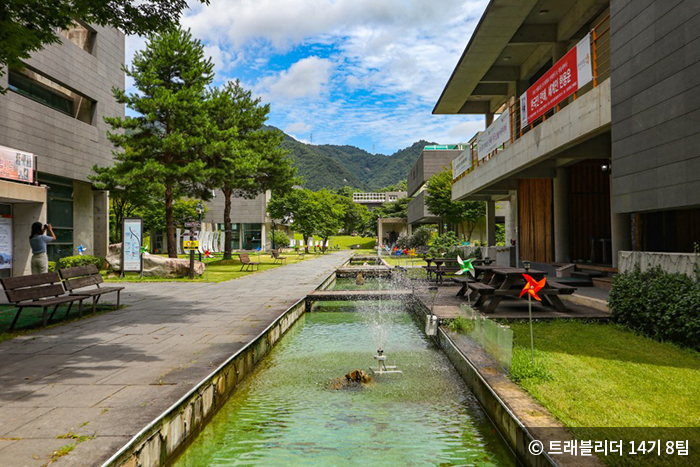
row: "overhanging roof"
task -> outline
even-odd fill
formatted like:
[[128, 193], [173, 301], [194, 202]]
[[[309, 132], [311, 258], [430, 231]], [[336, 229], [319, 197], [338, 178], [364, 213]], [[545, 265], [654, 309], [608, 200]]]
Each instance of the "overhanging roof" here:
[[481, 114], [493, 112], [515, 93], [517, 80], [527, 80], [550, 59], [553, 43], [565, 44], [586, 34], [581, 29], [610, 4], [608, 0], [491, 0], [485, 11], [433, 110], [433, 114]]

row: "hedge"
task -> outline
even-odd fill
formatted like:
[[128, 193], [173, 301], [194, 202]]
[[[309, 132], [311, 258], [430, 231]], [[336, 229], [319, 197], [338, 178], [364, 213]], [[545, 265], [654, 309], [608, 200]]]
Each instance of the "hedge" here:
[[637, 267], [635, 271], [618, 274], [614, 279], [609, 298], [609, 303], [613, 320], [652, 338], [662, 341], [670, 341], [700, 351], [700, 271], [696, 272], [695, 277], [677, 273], [668, 273], [657, 267], [643, 272]]
[[99, 270], [105, 260], [101, 257], [88, 255], [77, 255], [75, 256], [71, 256], [60, 258], [59, 263], [59, 268], [66, 268], [80, 266], [91, 265], [95, 265]]

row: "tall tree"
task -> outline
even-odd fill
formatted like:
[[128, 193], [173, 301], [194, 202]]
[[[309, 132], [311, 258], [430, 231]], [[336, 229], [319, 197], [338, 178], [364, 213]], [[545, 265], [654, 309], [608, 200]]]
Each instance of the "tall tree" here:
[[317, 230], [319, 223], [319, 218], [322, 214], [316, 202], [314, 193], [306, 189], [295, 189], [285, 193], [278, 193], [273, 196], [268, 204], [267, 211], [272, 218], [280, 220], [290, 224], [293, 230], [302, 234], [304, 241], [305, 250], [308, 254], [308, 246], [309, 240]]
[[[125, 73], [134, 80], [134, 85], [138, 92], [129, 94], [117, 88], [113, 89], [114, 98], [136, 112], [138, 116], [104, 118], [116, 132], [108, 132], [108, 139], [123, 152], [115, 151], [113, 175], [129, 186], [140, 186], [162, 190], [165, 206], [168, 254], [172, 258], [177, 257], [173, 211], [173, 200], [186, 196], [205, 198], [209, 195], [211, 176], [206, 160], [208, 115], [205, 106], [206, 89], [213, 79], [213, 65], [210, 59], [205, 59], [203, 45], [187, 31], [172, 30], [150, 38], [145, 49], [136, 53], [132, 61], [132, 66], [123, 68]], [[104, 169], [94, 168], [99, 178]]]
[[456, 225], [458, 230], [457, 234], [464, 234], [470, 241], [474, 230], [477, 225], [486, 215], [486, 207], [484, 202], [478, 201], [452, 201], [452, 170], [449, 166], [433, 176], [427, 181], [425, 201], [428, 210], [433, 214], [441, 218], [445, 221]]
[[[21, 60], [29, 57], [31, 53], [41, 49], [47, 44], [60, 42], [58, 31], [68, 28], [76, 20], [99, 25], [116, 27], [126, 34], [135, 34], [146, 35], [172, 28], [178, 24], [180, 16], [188, 4], [187, 0], [57, 0], [47, 1], [3, 0], [0, 4], [0, 77], [4, 66], [15, 67], [21, 66]], [[204, 4], [209, 4], [209, 0], [194, 0]]]
[[208, 152], [209, 166], [212, 170], [212, 183], [221, 188], [224, 198], [224, 216], [225, 242], [224, 259], [230, 259], [232, 246], [231, 211], [231, 196], [253, 198], [268, 190], [281, 191], [290, 190], [294, 182], [295, 169], [280, 146], [283, 136], [278, 130], [267, 130], [263, 128], [269, 112], [269, 105], [261, 105], [261, 99], [252, 97], [251, 92], [243, 88], [238, 80], [228, 83], [221, 89], [212, 90], [207, 101], [207, 107], [211, 125], [208, 134], [209, 147]]
[[323, 249], [331, 236], [336, 235], [343, 226], [345, 218], [346, 208], [342, 201], [340, 196], [336, 195], [325, 189], [323, 189], [315, 193], [312, 193], [312, 197], [314, 208], [318, 214], [314, 231], [318, 235], [323, 239]]

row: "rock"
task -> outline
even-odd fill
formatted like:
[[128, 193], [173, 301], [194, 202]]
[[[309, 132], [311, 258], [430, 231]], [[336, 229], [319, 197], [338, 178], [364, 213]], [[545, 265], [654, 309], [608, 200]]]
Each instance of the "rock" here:
[[[180, 278], [188, 276], [189, 272], [189, 259], [175, 259], [148, 254], [144, 254], [143, 259], [143, 275], [151, 277]], [[122, 259], [121, 250], [121, 243], [110, 244], [106, 259], [111, 270], [117, 272], [121, 271], [121, 263]], [[205, 266], [203, 262], [195, 261], [194, 266], [194, 272], [196, 276], [201, 276], [204, 272]]]
[[346, 380], [361, 383], [368, 383], [371, 381], [371, 377], [362, 370], [358, 369], [351, 372], [345, 375]]
[[365, 285], [365, 280], [361, 272], [359, 272], [356, 277], [356, 285]]
[[338, 390], [345, 389], [362, 389], [363, 385], [372, 382], [371, 377], [362, 370], [358, 369], [347, 374], [342, 378], [338, 378], [331, 381], [329, 385], [330, 389]]

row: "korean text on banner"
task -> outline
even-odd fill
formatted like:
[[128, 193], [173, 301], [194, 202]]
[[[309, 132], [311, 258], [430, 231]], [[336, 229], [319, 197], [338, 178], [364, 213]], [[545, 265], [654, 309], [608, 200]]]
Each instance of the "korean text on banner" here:
[[141, 256], [142, 226], [142, 219], [138, 218], [125, 218], [123, 226], [123, 272], [140, 272], [142, 268]]
[[34, 158], [33, 154], [21, 151], [0, 145], [0, 178], [4, 178], [9, 179], [32, 183], [34, 182]]
[[590, 43], [590, 33], [568, 52], [533, 85], [520, 97], [521, 124], [523, 127], [532, 122], [592, 80], [592, 73]]
[[506, 107], [506, 110], [482, 133], [477, 137], [478, 157], [483, 158], [507, 142], [511, 139], [511, 132], [510, 109]]
[[472, 163], [471, 158], [471, 150], [467, 149], [461, 153], [452, 162], [453, 181], [456, 179], [470, 168]]

